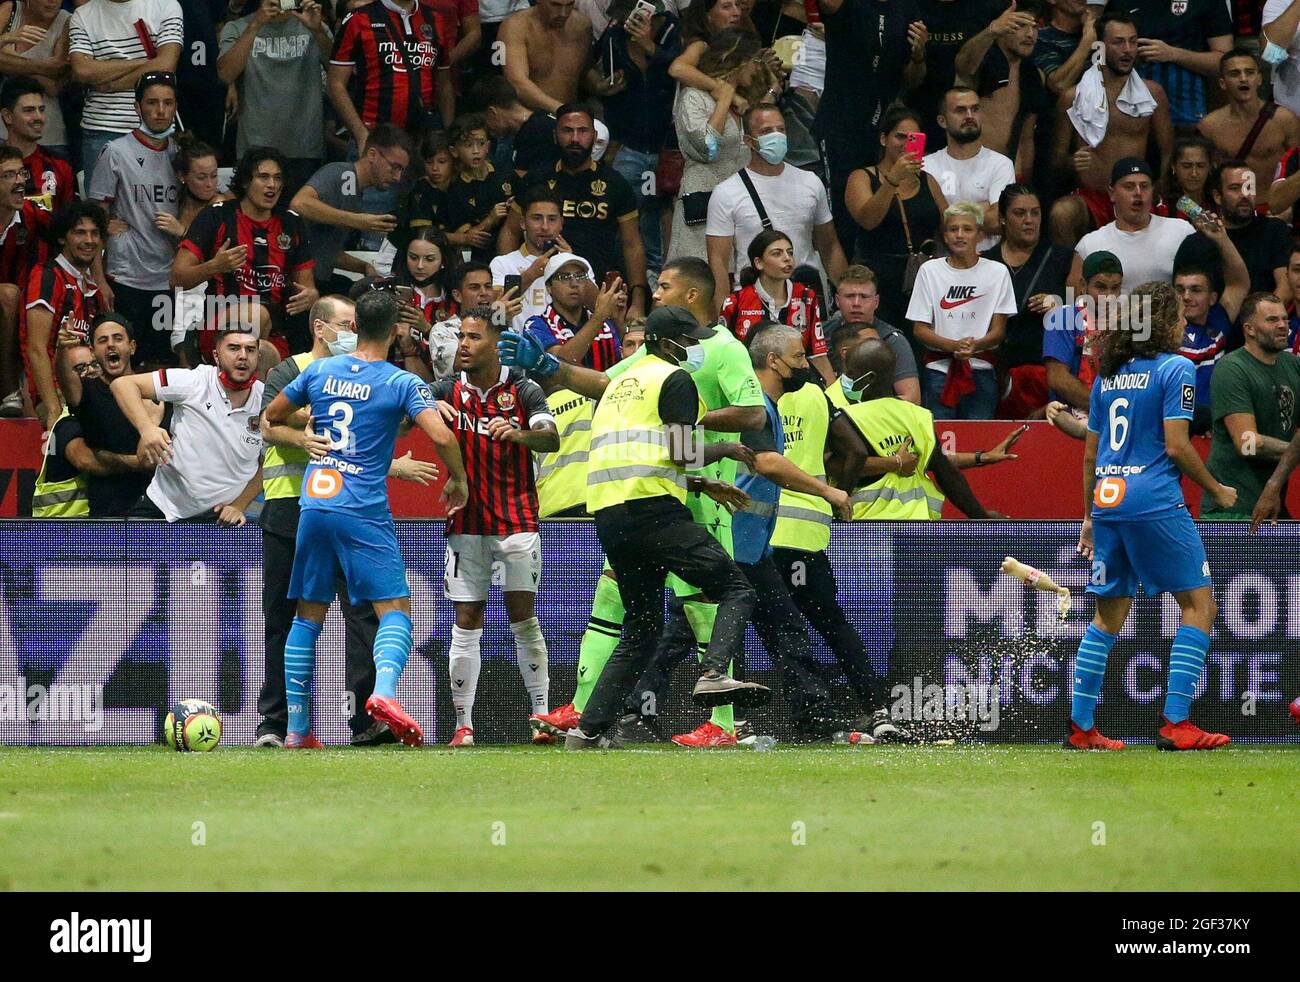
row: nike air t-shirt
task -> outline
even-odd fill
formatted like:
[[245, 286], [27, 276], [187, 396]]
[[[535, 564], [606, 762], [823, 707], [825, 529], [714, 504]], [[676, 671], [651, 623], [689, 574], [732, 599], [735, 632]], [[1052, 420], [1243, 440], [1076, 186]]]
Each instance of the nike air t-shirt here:
[[[923, 264], [918, 272], [907, 313], [908, 321], [928, 324], [941, 337], [954, 340], [981, 338], [987, 334], [995, 314], [1015, 315], [1017, 310], [1012, 282], [1006, 266], [981, 257], [972, 268], [956, 269], [947, 258], [934, 259]], [[947, 373], [951, 359], [945, 358], [928, 363], [926, 367]], [[992, 369], [990, 362], [979, 358], [970, 358], [972, 369]]]

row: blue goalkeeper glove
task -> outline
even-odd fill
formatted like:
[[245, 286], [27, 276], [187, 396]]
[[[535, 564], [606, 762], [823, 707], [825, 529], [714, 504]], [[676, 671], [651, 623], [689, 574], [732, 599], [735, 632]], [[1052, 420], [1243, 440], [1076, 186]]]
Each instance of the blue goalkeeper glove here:
[[529, 335], [504, 330], [497, 344], [498, 353], [502, 364], [511, 367], [517, 367], [543, 378], [551, 376], [559, 370], [561, 363], [559, 359], [545, 351], [537, 341]]

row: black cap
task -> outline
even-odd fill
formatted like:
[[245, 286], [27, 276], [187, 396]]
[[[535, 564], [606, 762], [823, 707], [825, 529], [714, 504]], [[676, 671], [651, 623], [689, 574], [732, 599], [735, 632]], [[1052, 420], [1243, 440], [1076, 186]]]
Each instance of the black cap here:
[[1109, 184], [1114, 185], [1125, 177], [1135, 174], [1143, 174], [1154, 181], [1154, 175], [1149, 165], [1144, 159], [1136, 157], [1127, 157], [1119, 160], [1113, 165]]
[[1104, 274], [1114, 274], [1123, 275], [1123, 268], [1120, 260], [1115, 254], [1109, 251], [1102, 250], [1090, 253], [1083, 263], [1082, 268], [1082, 275], [1086, 281], [1094, 276]]
[[643, 330], [646, 341], [676, 338], [692, 338], [698, 340], [705, 340], [713, 336], [714, 331], [710, 328], [701, 326], [691, 312], [682, 306], [670, 305], [655, 308], [646, 319]]

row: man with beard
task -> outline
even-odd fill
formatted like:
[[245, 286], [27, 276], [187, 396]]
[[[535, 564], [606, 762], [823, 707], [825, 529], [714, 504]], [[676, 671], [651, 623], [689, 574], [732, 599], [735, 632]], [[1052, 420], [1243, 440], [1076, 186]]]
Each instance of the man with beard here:
[[[112, 393], [111, 386], [116, 379], [133, 375], [132, 361], [137, 349], [129, 325], [120, 313], [108, 313], [97, 318], [89, 336], [98, 372], [87, 375], [77, 363], [77, 349], [64, 347], [61, 334], [60, 355], [57, 363], [59, 383], [68, 405], [80, 424], [87, 447], [92, 451], [97, 467], [93, 469], [82, 468], [87, 478], [89, 513], [92, 517], [123, 517], [145, 492], [152, 478], [153, 470], [136, 455], [140, 435], [123, 413]], [[151, 423], [167, 430], [170, 423], [171, 407], [151, 400], [143, 406]]]
[[1290, 148], [1300, 145], [1300, 119], [1290, 110], [1271, 101], [1266, 102], [1260, 95], [1263, 80], [1256, 54], [1238, 47], [1221, 58], [1219, 69], [1219, 85], [1229, 98], [1227, 104], [1206, 115], [1197, 126], [1197, 131], [1213, 143], [1220, 158], [1245, 160], [1254, 172], [1257, 193], [1262, 193], [1270, 187], [1283, 154]]
[[1297, 428], [1297, 398], [1300, 394], [1300, 360], [1287, 350], [1288, 321], [1284, 304], [1275, 294], [1253, 293], [1244, 300], [1241, 311], [1245, 345], [1220, 359], [1211, 380], [1211, 403], [1213, 415], [1212, 444], [1207, 466], [1216, 480], [1237, 490], [1236, 503], [1226, 508], [1207, 498], [1201, 514], [1204, 519], [1242, 520], [1249, 518], [1262, 491]]
[[[999, 220], [997, 203], [1004, 188], [1015, 181], [1015, 168], [1010, 157], [984, 146], [980, 98], [974, 89], [958, 85], [945, 94], [938, 119], [948, 136], [947, 146], [925, 156], [923, 169], [937, 179], [947, 202], [973, 201], [984, 208], [983, 228], [997, 228]], [[979, 244], [981, 251], [991, 248], [998, 242], [998, 236], [986, 235]]]
[[[234, 325], [219, 332], [214, 344], [216, 365], [203, 365], [191, 370], [165, 368], [145, 375], [124, 375], [113, 382], [110, 389], [124, 415], [140, 434], [137, 451], [140, 463], [157, 469], [145, 493], [128, 514], [132, 517], [183, 521], [219, 521], [226, 526], [243, 526], [247, 508], [261, 490], [262, 437], [259, 426], [263, 383], [255, 378], [259, 344], [255, 327]], [[176, 409], [170, 433], [151, 418], [145, 400], [173, 403]]]
[[24, 294], [31, 269], [44, 263], [46, 248], [44, 236], [51, 219], [50, 213], [35, 201], [24, 199], [25, 164], [20, 150], [10, 146], [0, 146], [0, 399], [0, 417], [11, 418], [22, 416], [24, 412], [20, 382], [22, 355], [19, 345], [19, 323]]
[[[555, 139], [562, 156], [553, 166], [542, 166], [525, 175], [516, 190], [516, 199], [523, 199], [529, 189], [541, 185], [554, 192], [561, 202], [564, 236], [576, 254], [591, 262], [597, 282], [601, 281], [610, 270], [617, 270], [629, 287], [628, 318], [644, 316], [649, 299], [645, 252], [639, 231], [639, 214], [634, 193], [626, 180], [608, 165], [591, 159], [595, 140], [594, 116], [588, 106], [575, 103], [562, 106], [556, 112]], [[523, 238], [520, 205], [513, 204], [510, 217], [503, 223], [498, 239], [498, 256], [517, 251]]]
[[[1097, 35], [1104, 45], [1104, 61], [1086, 70], [1079, 84], [1065, 89], [1058, 100], [1056, 126], [1052, 142], [1055, 151], [1054, 170], [1066, 173], [1072, 168], [1078, 175], [1079, 189], [1053, 203], [1050, 220], [1053, 241], [1073, 248], [1089, 230], [1103, 227], [1115, 215], [1105, 180], [1116, 162], [1127, 157], [1146, 159], [1150, 137], [1155, 139], [1161, 158], [1161, 173], [1169, 172], [1174, 136], [1167, 95], [1158, 82], [1142, 80], [1132, 73], [1138, 56], [1138, 35], [1133, 20], [1123, 13], [1108, 13], [1096, 21]], [[1105, 92], [1105, 109], [1100, 108], [1100, 93]]]
[[49, 426], [62, 414], [63, 404], [54, 380], [53, 357], [58, 336], [66, 327], [83, 340], [88, 339], [90, 324], [102, 308], [91, 270], [101, 253], [107, 225], [103, 210], [94, 203], [75, 201], [57, 215], [50, 229], [50, 238], [61, 250], [53, 260], [32, 270], [29, 276], [20, 324], [20, 333], [30, 394], [38, 416]]

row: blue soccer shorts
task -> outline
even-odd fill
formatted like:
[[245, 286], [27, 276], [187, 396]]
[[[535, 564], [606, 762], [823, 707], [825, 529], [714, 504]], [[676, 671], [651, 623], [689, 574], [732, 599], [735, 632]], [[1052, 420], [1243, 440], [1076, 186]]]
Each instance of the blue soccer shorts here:
[[288, 597], [327, 604], [335, 598], [335, 568], [341, 567], [347, 583], [350, 600], [354, 604], [409, 596], [404, 563], [398, 544], [392, 519], [368, 519], [325, 509], [305, 508], [301, 510], [296, 540], [295, 555]]
[[1139, 584], [1147, 596], [1187, 591], [1212, 584], [1204, 547], [1195, 524], [1186, 509], [1182, 508], [1166, 516], [1135, 521], [1101, 521], [1093, 519], [1094, 558], [1088, 592], [1100, 597], [1135, 597]]

